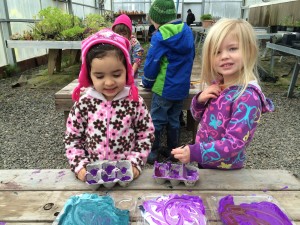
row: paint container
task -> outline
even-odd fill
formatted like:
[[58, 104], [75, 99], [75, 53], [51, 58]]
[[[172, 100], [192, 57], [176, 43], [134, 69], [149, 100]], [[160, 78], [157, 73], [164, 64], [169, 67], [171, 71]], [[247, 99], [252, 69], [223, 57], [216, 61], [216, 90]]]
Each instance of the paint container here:
[[173, 164], [170, 162], [165, 163], [161, 163], [155, 162], [153, 170], [153, 176], [152, 176], [158, 184], [163, 184], [167, 181], [169, 181], [170, 182], [172, 186], [177, 186], [181, 182], [182, 182], [188, 187], [194, 186], [195, 184], [199, 178], [199, 171], [197, 167], [192, 166], [184, 164]]
[[[291, 225], [296, 225], [283, 207], [279, 205], [278, 201], [274, 197], [269, 195], [260, 194], [258, 195], [254, 194], [252, 195], [242, 195], [212, 196], [207, 198], [207, 202], [212, 212], [218, 220], [223, 221], [226, 225], [227, 218], [230, 217], [230, 221], [234, 221], [236, 217], [237, 218], [244, 221], [250, 224], [256, 224], [256, 220], [260, 219], [262, 224], [269, 224], [276, 225], [280, 224]], [[228, 209], [225, 208], [228, 207]], [[252, 213], [255, 212], [255, 214]]]
[[203, 225], [207, 225], [207, 216], [211, 215], [208, 211], [201, 197], [196, 195], [185, 195], [187, 194], [180, 195], [176, 194], [164, 195], [149, 194], [142, 197], [138, 199], [137, 206], [139, 212], [140, 212], [143, 222], [138, 224], [146, 225], [153, 224], [181, 224], [190, 225], [194, 224]]
[[111, 188], [115, 186], [117, 182], [120, 186], [125, 187], [127, 187], [133, 179], [133, 171], [131, 162], [129, 160], [115, 161], [110, 161], [104, 160], [106, 161], [98, 161], [87, 165], [86, 182], [93, 190], [97, 189], [102, 185], [107, 188]]

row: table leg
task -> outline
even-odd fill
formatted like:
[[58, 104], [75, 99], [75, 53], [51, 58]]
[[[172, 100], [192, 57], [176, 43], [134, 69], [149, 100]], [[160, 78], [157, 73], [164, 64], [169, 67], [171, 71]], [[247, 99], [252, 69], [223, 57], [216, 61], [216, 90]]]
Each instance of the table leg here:
[[288, 90], [287, 97], [289, 98], [293, 96], [293, 92], [297, 79], [299, 74], [300, 64], [300, 57], [297, 57], [297, 60], [294, 67], [293, 73], [292, 75], [290, 84]]
[[270, 72], [271, 76], [275, 77], [274, 76], [273, 72], [274, 64], [274, 49], [272, 49], [271, 52], [270, 68]]
[[200, 32], [194, 32], [195, 35], [194, 40], [194, 45], [196, 46], [199, 33]]
[[79, 62], [80, 60], [81, 50], [76, 50], [78, 49], [73, 50], [73, 48], [70, 52], [70, 60], [69, 65], [73, 65]]
[[59, 49], [57, 55], [57, 57], [55, 63], [56, 71], [59, 72], [61, 71], [61, 67], [62, 53], [62, 49]]
[[[60, 62], [61, 64], [61, 54], [60, 49], [49, 49], [48, 56], [48, 74], [51, 75], [53, 74], [54, 70], [54, 68], [58, 66], [57, 70], [58, 69], [61, 70]], [[59, 63], [59, 67], [58, 65]]]

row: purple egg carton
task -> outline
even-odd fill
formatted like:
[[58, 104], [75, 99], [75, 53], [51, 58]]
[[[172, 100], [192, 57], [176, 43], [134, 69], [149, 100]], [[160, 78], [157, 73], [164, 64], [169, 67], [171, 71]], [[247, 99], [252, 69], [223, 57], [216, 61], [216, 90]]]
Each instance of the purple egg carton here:
[[102, 185], [107, 188], [112, 188], [118, 182], [120, 186], [125, 187], [129, 185], [129, 184], [133, 179], [133, 171], [131, 162], [128, 160], [123, 160], [121, 161], [99, 161], [87, 165], [86, 182], [88, 184], [94, 189], [98, 188]]
[[183, 183], [187, 186], [194, 186], [198, 179], [199, 179], [199, 175], [198, 168], [193, 166], [182, 164], [173, 164], [170, 162], [165, 163], [161, 163], [155, 162], [154, 167], [154, 173], [152, 177], [153, 177], [158, 184], [162, 184], [166, 182], [167, 180], [170, 181], [171, 185], [174, 186], [178, 185], [181, 182], [185, 182]]

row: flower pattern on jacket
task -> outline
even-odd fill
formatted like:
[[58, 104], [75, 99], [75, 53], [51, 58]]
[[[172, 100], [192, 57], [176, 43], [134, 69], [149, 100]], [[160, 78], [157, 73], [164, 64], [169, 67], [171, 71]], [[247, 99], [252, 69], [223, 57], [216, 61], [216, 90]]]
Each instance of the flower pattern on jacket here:
[[140, 171], [146, 162], [149, 153], [151, 149], [154, 138], [154, 128], [150, 114], [141, 96], [138, 102], [135, 102], [126, 97], [117, 100], [109, 101], [98, 99], [85, 93], [73, 106], [69, 114], [66, 125], [65, 142], [66, 155], [72, 170], [77, 173], [89, 163], [99, 160], [130, 160]]

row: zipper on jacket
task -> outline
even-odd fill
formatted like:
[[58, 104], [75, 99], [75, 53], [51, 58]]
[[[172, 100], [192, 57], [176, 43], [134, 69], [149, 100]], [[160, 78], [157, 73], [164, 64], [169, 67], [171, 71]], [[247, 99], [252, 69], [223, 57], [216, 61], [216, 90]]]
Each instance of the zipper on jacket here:
[[110, 150], [109, 146], [109, 142], [110, 134], [109, 136], [110, 130], [110, 126], [109, 126], [111, 118], [111, 102], [109, 101], [105, 104], [107, 104], [107, 121], [106, 128], [107, 126], [106, 137], [106, 149], [105, 154], [106, 152], [105, 158], [109, 160], [110, 160], [111, 155], [110, 157], [108, 154], [108, 153]]

